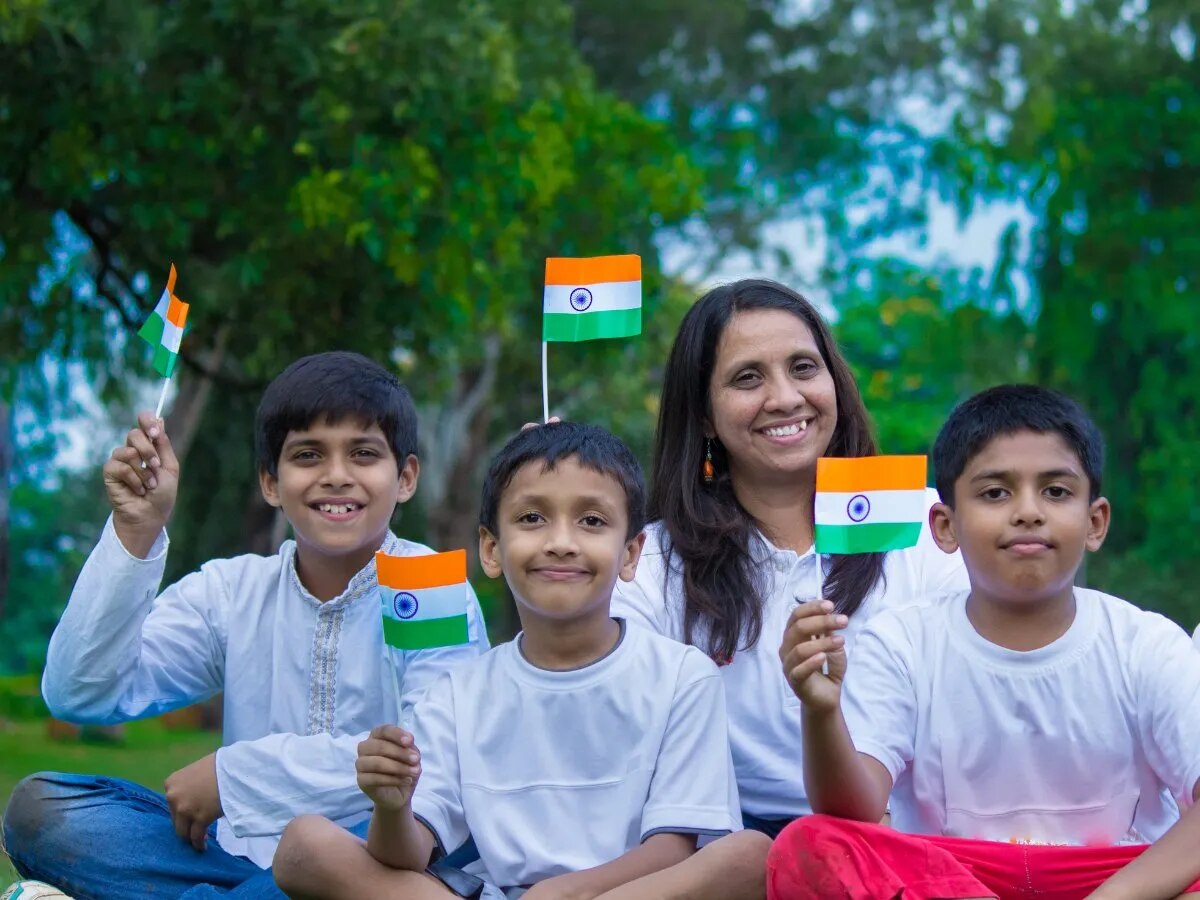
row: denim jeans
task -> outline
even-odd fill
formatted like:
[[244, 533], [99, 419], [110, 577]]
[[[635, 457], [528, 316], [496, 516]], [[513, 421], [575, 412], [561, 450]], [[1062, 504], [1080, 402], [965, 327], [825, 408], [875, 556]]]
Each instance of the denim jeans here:
[[[22, 877], [44, 881], [81, 900], [121, 900], [125, 898], [174, 898], [189, 900], [223, 897], [233, 900], [284, 900], [270, 873], [243, 857], [230, 855], [217, 845], [215, 824], [210, 828], [207, 849], [199, 853], [176, 835], [164, 796], [136, 784], [115, 778], [43, 772], [24, 779], [14, 791], [3, 818], [4, 847]], [[366, 821], [352, 830], [365, 837]]]

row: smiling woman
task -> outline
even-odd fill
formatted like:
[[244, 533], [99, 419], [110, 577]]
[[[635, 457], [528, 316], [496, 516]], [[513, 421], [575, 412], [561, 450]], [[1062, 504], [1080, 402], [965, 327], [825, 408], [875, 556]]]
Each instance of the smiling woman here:
[[[810, 812], [802, 778], [799, 702], [787, 686], [777, 653], [789, 615], [798, 602], [812, 600], [820, 562], [825, 596], [835, 607], [831, 614], [848, 616], [847, 642], [876, 610], [967, 585], [960, 557], [939, 552], [925, 527], [917, 547], [885, 554], [850, 554], [820, 559], [813, 553], [815, 472], [820, 457], [863, 457], [877, 454], [871, 423], [850, 370], [825, 323], [808, 300], [781, 284], [752, 278], [719, 287], [702, 297], [683, 319], [667, 365], [654, 456], [646, 546], [634, 582], [618, 584], [613, 611], [636, 623], [703, 649], [721, 665], [729, 700], [730, 740], [746, 826], [772, 836], [795, 817]], [[629, 885], [628, 896], [763, 897], [762, 864], [769, 841], [744, 833], [712, 843], [683, 864], [653, 877], [653, 883]]]

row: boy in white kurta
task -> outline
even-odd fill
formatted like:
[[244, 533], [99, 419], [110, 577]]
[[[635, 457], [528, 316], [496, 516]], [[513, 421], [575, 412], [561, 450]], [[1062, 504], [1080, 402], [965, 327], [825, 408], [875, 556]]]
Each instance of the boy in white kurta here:
[[158, 595], [169, 541], [164, 528], [173, 506], [180, 471], [162, 424], [146, 414], [105, 466], [104, 481], [114, 511], [77, 582], [50, 645], [42, 692], [53, 714], [67, 720], [108, 724], [159, 714], [223, 692], [223, 747], [167, 778], [165, 796], [117, 779], [49, 773], [34, 775], [18, 785], [5, 815], [4, 840], [18, 870], [84, 896], [279, 897], [267, 867], [285, 824], [302, 812], [320, 811], [346, 826], [365, 821], [370, 806], [355, 784], [353, 769], [357, 744], [377, 721], [397, 716], [389, 665], [403, 678], [403, 705], [408, 706], [449, 666], [486, 650], [486, 635], [474, 595], [470, 605], [470, 645], [385, 655], [373, 560], [376, 549], [403, 556], [431, 552], [425, 546], [398, 538], [388, 530], [394, 509], [413, 495], [418, 477], [415, 411], [407, 391], [389, 372], [355, 353], [328, 353], [300, 359], [266, 389], [256, 420], [256, 447], [264, 497], [286, 515], [296, 536], [271, 557], [249, 555], [210, 562]]
[[[723, 688], [716, 666], [698, 650], [610, 618], [609, 605], [615, 581], [632, 579], [642, 545], [643, 491], [639, 466], [623, 443], [598, 427], [557, 422], [527, 431], [512, 441], [493, 462], [484, 487], [480, 551], [486, 574], [507, 577], [524, 630], [515, 640], [440, 678], [417, 708], [412, 734], [395, 726], [380, 726], [359, 750], [359, 782], [376, 804], [368, 840], [360, 841], [319, 818], [305, 818], [289, 826], [275, 859], [276, 879], [292, 897], [342, 898], [396, 896], [417, 900], [462, 897], [593, 898], [682, 860], [694, 851], [698, 835], [720, 835], [740, 827], [736, 787], [728, 745]], [[471, 833], [482, 857], [466, 874], [427, 866], [434, 852], [455, 846]]]
[[[1103, 443], [1093, 423], [1071, 399], [1040, 387], [1008, 385], [986, 391], [956, 408], [939, 435], [932, 454], [941, 502], [931, 511], [931, 529], [944, 550], [961, 549], [972, 588], [947, 602], [884, 612], [866, 624], [847, 665], [839, 619], [817, 603], [796, 610], [781, 650], [788, 678], [803, 701], [806, 786], [818, 815], [797, 821], [782, 833], [768, 857], [768, 894], [779, 900], [836, 896], [863, 898], [964, 898], [1037, 896], [1046, 900], [1171, 897], [1200, 890], [1200, 655], [1177, 624], [1117, 598], [1073, 585], [1085, 551], [1099, 549], [1108, 528], [1109, 504], [1100, 494]], [[890, 792], [893, 830], [870, 824], [880, 817]]]

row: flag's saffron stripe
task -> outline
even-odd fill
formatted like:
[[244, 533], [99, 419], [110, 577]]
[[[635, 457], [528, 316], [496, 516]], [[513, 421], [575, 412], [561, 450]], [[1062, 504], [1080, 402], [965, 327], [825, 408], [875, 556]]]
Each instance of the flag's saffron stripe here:
[[814, 511], [816, 524], [841, 525], [910, 522], [922, 522], [926, 520], [927, 503], [925, 489], [906, 491], [819, 492], [815, 496]]
[[166, 289], [166, 294], [171, 296], [174, 292], [174, 288], [176, 280], [176, 269], [172, 262], [169, 268], [169, 272]]
[[832, 554], [850, 554], [888, 551], [902, 549], [917, 545], [923, 525], [922, 521], [909, 523], [887, 523], [844, 525], [817, 525], [815, 529], [815, 549], [817, 553]]
[[619, 309], [630, 309], [639, 308], [642, 304], [641, 281], [630, 281], [626, 282], [609, 282], [586, 286], [586, 290], [590, 295], [590, 304], [584, 310], [571, 305], [571, 294], [581, 290], [581, 286], [547, 285], [544, 290], [544, 298], [543, 309], [545, 313], [582, 314]]
[[550, 258], [546, 260], [545, 285], [558, 285], [583, 286], [607, 282], [634, 281], [641, 281], [641, 260], [639, 255], [632, 254], [583, 258]]
[[905, 456], [877, 456], [853, 458], [822, 457], [818, 460], [816, 486], [817, 492], [863, 492], [873, 490], [914, 490], [924, 488], [926, 484], [926, 457], [922, 455]]
[[579, 313], [544, 313], [543, 318], [543, 341], [581, 341], [597, 339], [628, 337], [641, 333], [641, 308]]
[[189, 305], [180, 301], [176, 296], [170, 295], [166, 317], [167, 321], [181, 329], [185, 326]]
[[404, 650], [416, 650], [465, 644], [469, 642], [468, 616], [463, 615], [432, 619], [416, 620], [400, 620], [383, 617], [383, 631], [385, 643], [394, 648]]
[[411, 591], [457, 584], [466, 582], [466, 551], [462, 549], [441, 553], [413, 556], [391, 556], [380, 551], [376, 553], [377, 578], [380, 585], [399, 590]]

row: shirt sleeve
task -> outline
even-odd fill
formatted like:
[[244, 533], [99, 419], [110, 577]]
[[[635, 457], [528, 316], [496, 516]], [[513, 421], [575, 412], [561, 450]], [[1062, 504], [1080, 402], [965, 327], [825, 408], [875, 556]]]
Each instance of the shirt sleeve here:
[[53, 716], [78, 723], [113, 724], [160, 713], [207, 699], [221, 690], [224, 674], [224, 642], [220, 599], [225, 588], [218, 568], [211, 564], [177, 582], [155, 598], [164, 571], [168, 542], [165, 532], [157, 539], [147, 559], [131, 556], [116, 535], [110, 516], [97, 545], [83, 567], [49, 645], [42, 683], [43, 697]]
[[306, 813], [317, 813], [335, 820], [370, 809], [370, 800], [358, 789], [355, 768], [358, 744], [369, 735], [365, 732], [357, 735], [299, 735], [283, 733], [271, 734], [255, 740], [241, 741], [219, 749], [216, 755], [216, 774], [223, 811], [235, 835], [242, 837], [278, 835], [293, 818]]
[[724, 685], [716, 666], [699, 651], [689, 648], [685, 656], [642, 815], [641, 834], [643, 840], [656, 833], [724, 834], [741, 828], [738, 794], [729, 746]]
[[858, 637], [842, 688], [841, 709], [856, 750], [877, 759], [889, 771], [893, 782], [912, 761], [917, 717], [917, 701], [906, 650], [911, 648], [911, 642], [893, 614], [885, 612], [871, 622]]
[[440, 674], [449, 668], [478, 657], [489, 649], [489, 641], [482, 613], [473, 588], [468, 584], [469, 603], [468, 608], [468, 627], [469, 643], [464, 645], [403, 652], [401, 665], [403, 670], [397, 673], [402, 680], [403, 687], [400, 716], [402, 720], [410, 716], [415, 705], [423, 697]]
[[457, 747], [453, 682], [449, 674], [445, 672], [431, 687], [415, 708], [412, 732], [421, 757], [422, 772], [412, 799], [413, 815], [430, 829], [443, 853], [454, 850], [466, 841], [469, 835], [462, 798], [460, 765]]
[[1136, 645], [1132, 661], [1140, 742], [1149, 762], [1161, 781], [1169, 788], [1183, 810], [1193, 805], [1193, 794], [1200, 779], [1200, 656], [1184, 631], [1172, 622], [1156, 614], [1146, 614], [1152, 617]]

